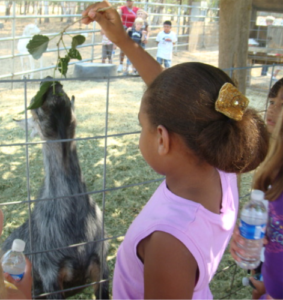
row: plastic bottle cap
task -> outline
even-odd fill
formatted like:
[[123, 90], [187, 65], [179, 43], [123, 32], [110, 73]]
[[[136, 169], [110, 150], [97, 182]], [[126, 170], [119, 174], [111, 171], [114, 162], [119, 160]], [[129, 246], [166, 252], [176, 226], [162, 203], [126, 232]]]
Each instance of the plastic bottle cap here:
[[255, 200], [264, 200], [264, 192], [260, 191], [262, 190], [258, 190], [254, 189], [256, 190], [252, 190], [251, 194], [251, 198]]
[[19, 239], [15, 239], [13, 242], [12, 247], [12, 251], [23, 252], [25, 248], [25, 242], [23, 240]]

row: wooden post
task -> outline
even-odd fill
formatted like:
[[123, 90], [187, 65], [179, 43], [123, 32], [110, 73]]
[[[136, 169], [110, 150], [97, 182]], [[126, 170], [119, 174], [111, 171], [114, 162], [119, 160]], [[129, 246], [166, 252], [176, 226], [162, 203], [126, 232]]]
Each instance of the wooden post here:
[[[248, 42], [252, 6], [252, 0], [220, 0], [219, 36], [219, 68], [228, 68], [247, 67]], [[245, 94], [246, 86], [246, 75], [247, 71], [245, 70], [236, 70], [232, 72], [232, 78], [242, 93]]]

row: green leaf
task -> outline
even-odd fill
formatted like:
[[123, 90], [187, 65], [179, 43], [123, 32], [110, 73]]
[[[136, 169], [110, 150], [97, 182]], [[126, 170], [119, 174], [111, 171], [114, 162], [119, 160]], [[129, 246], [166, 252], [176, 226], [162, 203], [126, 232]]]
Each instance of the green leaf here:
[[34, 35], [27, 45], [27, 48], [29, 52], [33, 57], [35, 59], [39, 59], [46, 50], [48, 46], [49, 40], [50, 39], [46, 36], [40, 35]]
[[44, 96], [48, 90], [51, 85], [52, 87], [53, 82], [51, 81], [47, 81], [49, 82], [44, 82], [40, 85], [40, 89], [39, 90], [33, 99], [32, 103], [26, 108], [29, 109], [34, 109], [38, 108], [42, 106]]
[[68, 64], [70, 60], [70, 58], [67, 54], [64, 58], [59, 57], [58, 69], [60, 73], [66, 77], [66, 75], [68, 68]]
[[83, 35], [76, 35], [78, 36], [74, 36], [72, 39], [72, 48], [76, 48], [79, 44], [80, 45], [84, 43], [86, 39]]
[[80, 53], [77, 49], [73, 48], [71, 48], [68, 53], [68, 55], [71, 59], [75, 59], [82, 60], [81, 54]]

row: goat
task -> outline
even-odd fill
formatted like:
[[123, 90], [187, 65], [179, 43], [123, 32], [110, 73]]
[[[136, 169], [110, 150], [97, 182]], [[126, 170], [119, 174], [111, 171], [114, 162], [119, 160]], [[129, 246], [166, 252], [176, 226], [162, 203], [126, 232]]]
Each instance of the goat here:
[[[33, 36], [40, 33], [40, 29], [34, 24], [27, 24], [24, 29], [22, 36], [26, 38], [19, 39], [17, 46], [18, 52], [21, 54], [28, 54], [27, 45]], [[20, 56], [22, 70], [25, 71], [26, 69], [28, 70], [33, 70], [35, 69], [35, 65], [33, 57], [30, 55], [28, 55], [28, 64], [27, 69], [25, 66], [24, 56]], [[41, 56], [40, 61], [40, 68], [42, 69], [43, 67], [43, 59]], [[33, 73], [31, 73], [30, 78], [33, 79]], [[41, 79], [42, 77], [42, 71], [40, 73]]]
[[[2, 250], [6, 252], [11, 246], [14, 239], [19, 238], [26, 242], [25, 254], [35, 252], [32, 257], [34, 280], [34, 287], [36, 295], [43, 293], [53, 292], [91, 282], [99, 282], [101, 272], [104, 280], [108, 278], [108, 270], [106, 259], [108, 248], [108, 243], [102, 240], [104, 234], [102, 226], [102, 214], [100, 209], [87, 193], [86, 186], [83, 180], [76, 148], [75, 141], [62, 142], [61, 139], [73, 139], [75, 135], [76, 120], [74, 113], [74, 97], [70, 100], [64, 91], [61, 84], [56, 82], [54, 94], [52, 85], [44, 96], [42, 107], [31, 110], [33, 121], [42, 139], [46, 141], [42, 147], [44, 160], [45, 178], [38, 199], [50, 199], [37, 201], [30, 216], [31, 228], [31, 239], [32, 248], [30, 248], [29, 225], [29, 220], [12, 232], [3, 244]], [[105, 299], [109, 298], [108, 289], [108, 280], [100, 284], [102, 289], [101, 298]], [[62, 299], [73, 294], [59, 292], [49, 296], [49, 299]], [[57, 250], [51, 250], [78, 244], [84, 242], [88, 244]], [[99, 284], [95, 284], [95, 292], [96, 298], [99, 298]], [[51, 140], [58, 140], [58, 142], [47, 142]]]

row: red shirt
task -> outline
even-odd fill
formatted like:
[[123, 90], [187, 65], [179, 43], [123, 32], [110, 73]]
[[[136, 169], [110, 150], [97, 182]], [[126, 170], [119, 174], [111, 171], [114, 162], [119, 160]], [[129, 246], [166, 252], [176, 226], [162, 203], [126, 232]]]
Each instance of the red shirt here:
[[138, 7], [134, 7], [131, 9], [130, 10], [127, 6], [124, 6], [120, 7], [122, 14], [122, 22], [127, 28], [132, 27], [136, 17], [136, 14], [139, 9]]

